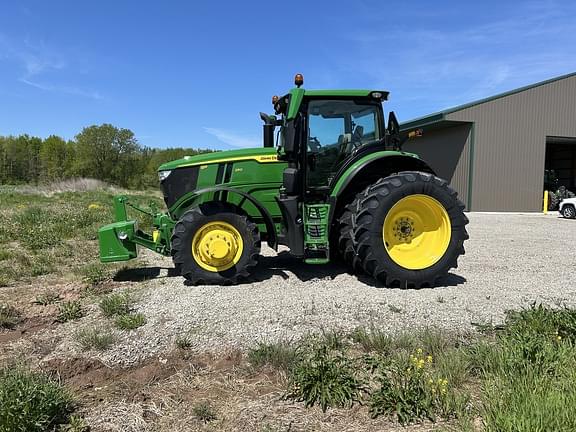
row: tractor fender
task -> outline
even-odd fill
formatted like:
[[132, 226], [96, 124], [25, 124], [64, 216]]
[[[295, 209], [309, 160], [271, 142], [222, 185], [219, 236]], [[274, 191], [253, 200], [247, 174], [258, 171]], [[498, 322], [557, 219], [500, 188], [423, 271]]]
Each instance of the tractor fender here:
[[[208, 193], [223, 192], [233, 193], [241, 196], [252, 203], [260, 213], [264, 220], [266, 226], [268, 237], [267, 242], [269, 246], [275, 250], [277, 250], [278, 241], [274, 223], [272, 217], [267, 209], [257, 200], [254, 197], [247, 193], [236, 189], [223, 186], [214, 186], [193, 191], [189, 196], [189, 198], [196, 198]], [[187, 199], [188, 203], [191, 199]]]
[[337, 207], [345, 204], [346, 199], [363, 189], [374, 179], [385, 177], [397, 172], [406, 171], [420, 171], [429, 173], [435, 175], [434, 170], [426, 163], [414, 154], [410, 153], [394, 151], [378, 151], [352, 160], [338, 172], [333, 181], [333, 186], [330, 193], [331, 211]]

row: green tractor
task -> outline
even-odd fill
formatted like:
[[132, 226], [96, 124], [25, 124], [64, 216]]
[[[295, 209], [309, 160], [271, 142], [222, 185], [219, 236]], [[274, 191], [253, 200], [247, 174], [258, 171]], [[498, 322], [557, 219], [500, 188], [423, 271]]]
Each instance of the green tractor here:
[[233, 284], [246, 279], [257, 265], [262, 241], [277, 251], [279, 245], [287, 245], [291, 254], [309, 264], [324, 264], [337, 257], [342, 258], [353, 270], [365, 272], [388, 286], [411, 287], [434, 286], [452, 268], [457, 267], [457, 259], [464, 251], [463, 243], [468, 237], [464, 207], [446, 181], [436, 177], [434, 171], [416, 155], [401, 151], [401, 145], [407, 139], [419, 135], [421, 131], [402, 133], [392, 111], [385, 126], [382, 102], [387, 100], [388, 92], [377, 90], [304, 90], [302, 76], [298, 73], [295, 80], [296, 87], [283, 97], [272, 97], [275, 115], [259, 114], [264, 122], [264, 148], [217, 152], [188, 157], [163, 164], [157, 169], [168, 213], [153, 213], [153, 231], [147, 234], [137, 228], [137, 221], [127, 218], [127, 205], [145, 212], [122, 195], [114, 198], [116, 222], [99, 229], [100, 257], [102, 262], [126, 261], [137, 257], [137, 244], [172, 258], [178, 272], [192, 284]]

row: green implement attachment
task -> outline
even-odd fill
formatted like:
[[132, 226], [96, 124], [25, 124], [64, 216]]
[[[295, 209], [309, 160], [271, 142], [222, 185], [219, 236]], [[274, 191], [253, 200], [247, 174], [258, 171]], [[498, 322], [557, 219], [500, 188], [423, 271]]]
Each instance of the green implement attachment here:
[[[164, 255], [169, 255], [170, 251], [170, 237], [174, 224], [167, 214], [161, 213], [151, 213], [129, 202], [128, 198], [124, 196], [116, 196], [114, 199], [114, 206], [116, 222], [104, 226], [99, 229], [100, 260], [105, 263], [107, 262], [126, 261], [137, 257], [137, 245], [143, 246], [154, 251]], [[146, 233], [138, 229], [136, 220], [129, 220], [127, 213], [127, 205], [135, 210], [148, 215], [153, 218], [153, 229], [151, 234]]]
[[126, 261], [137, 257], [137, 252], [136, 243], [133, 241], [135, 233], [135, 220], [129, 221], [116, 222], [102, 227], [98, 231], [100, 250], [100, 260], [105, 263], [109, 262]]

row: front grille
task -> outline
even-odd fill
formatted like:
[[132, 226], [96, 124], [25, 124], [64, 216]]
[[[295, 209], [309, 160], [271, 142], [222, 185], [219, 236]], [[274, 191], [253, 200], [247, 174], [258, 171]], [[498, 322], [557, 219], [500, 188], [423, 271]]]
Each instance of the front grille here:
[[186, 167], [174, 169], [171, 173], [160, 185], [166, 204], [169, 210], [183, 195], [196, 189], [200, 167], [194, 166], [192, 167]]

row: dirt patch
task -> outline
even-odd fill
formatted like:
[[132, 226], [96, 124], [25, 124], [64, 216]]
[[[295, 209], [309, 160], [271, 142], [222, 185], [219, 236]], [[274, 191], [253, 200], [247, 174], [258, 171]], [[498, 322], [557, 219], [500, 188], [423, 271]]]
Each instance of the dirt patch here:
[[0, 345], [6, 344], [21, 338], [44, 330], [53, 325], [54, 321], [51, 317], [33, 317], [31, 318], [26, 318], [13, 329], [9, 330], [0, 331]]
[[85, 399], [102, 402], [108, 399], [122, 398], [134, 402], [145, 402], [150, 399], [150, 387], [171, 377], [180, 371], [187, 370], [203, 370], [209, 367], [213, 371], [220, 371], [232, 369], [241, 363], [241, 354], [235, 354], [216, 359], [209, 355], [191, 355], [182, 351], [175, 351], [165, 356], [150, 359], [136, 366], [127, 368], [113, 367], [108, 366], [98, 359], [80, 357], [72, 358], [61, 358], [48, 360], [42, 363], [42, 369], [57, 374], [62, 381]]

